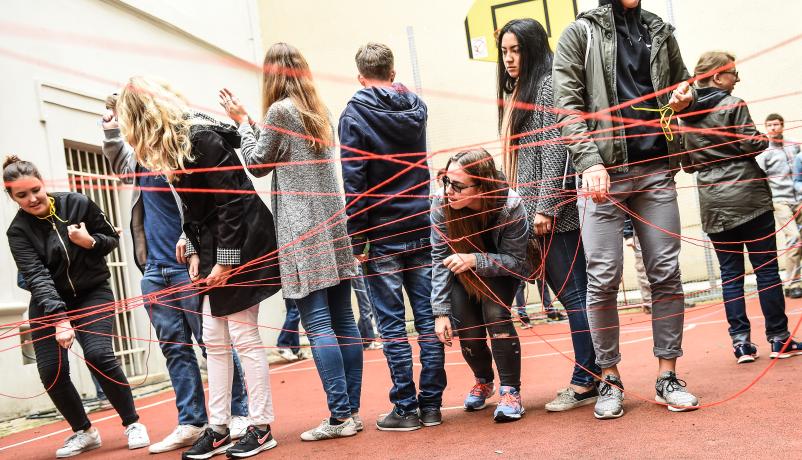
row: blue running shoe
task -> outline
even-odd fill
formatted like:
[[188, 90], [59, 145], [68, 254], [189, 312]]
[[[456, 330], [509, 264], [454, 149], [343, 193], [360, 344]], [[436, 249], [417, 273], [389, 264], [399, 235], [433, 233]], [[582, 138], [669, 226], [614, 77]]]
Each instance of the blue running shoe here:
[[784, 352], [782, 351], [786, 341], [780, 340], [775, 340], [771, 342], [771, 350], [770, 359], [784, 359], [799, 355], [802, 355], [802, 343], [796, 341], [792, 338], [788, 338], [789, 343]]
[[519, 391], [512, 387], [508, 386], [500, 386], [500, 400], [494, 413], [494, 420], [497, 422], [509, 422], [519, 420], [525, 412], [522, 403]]
[[494, 394], [494, 385], [492, 381], [488, 383], [481, 379], [476, 378], [476, 383], [470, 391], [464, 402], [464, 409], [467, 411], [475, 411], [480, 410], [486, 407], [486, 400]]

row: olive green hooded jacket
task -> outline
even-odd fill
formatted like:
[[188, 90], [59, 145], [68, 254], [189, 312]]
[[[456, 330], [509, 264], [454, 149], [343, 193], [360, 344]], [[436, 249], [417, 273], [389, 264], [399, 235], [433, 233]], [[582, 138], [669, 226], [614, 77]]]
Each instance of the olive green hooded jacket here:
[[[576, 171], [580, 173], [593, 165], [602, 164], [607, 167], [621, 165], [616, 171], [626, 171], [628, 159], [624, 128], [620, 121], [610, 120], [610, 117], [620, 117], [620, 110], [607, 110], [619, 104], [616, 88], [616, 54], [617, 40], [612, 7], [606, 5], [580, 14], [576, 20], [566, 28], [559, 40], [555, 54], [553, 68], [553, 82], [555, 94], [555, 107], [559, 109], [558, 122], [575, 121], [566, 123], [561, 128], [562, 134], [566, 139]], [[653, 86], [657, 92], [691, 78], [682, 59], [678, 44], [673, 35], [674, 28], [656, 15], [644, 10], [641, 17], [648, 30], [652, 40], [650, 70]], [[673, 140], [668, 142], [669, 162], [671, 169], [678, 168], [679, 162], [678, 154], [682, 148], [681, 137], [675, 133]], [[667, 91], [656, 97], [659, 106], [667, 105], [672, 92]], [[593, 114], [600, 113], [583, 119], [583, 114]], [[673, 129], [677, 129], [676, 121], [672, 121]]]

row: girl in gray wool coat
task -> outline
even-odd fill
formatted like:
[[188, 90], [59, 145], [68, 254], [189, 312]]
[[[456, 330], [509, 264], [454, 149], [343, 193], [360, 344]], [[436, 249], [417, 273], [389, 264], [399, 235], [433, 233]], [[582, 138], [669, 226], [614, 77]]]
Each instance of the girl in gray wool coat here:
[[[553, 93], [551, 75], [552, 53], [548, 43], [548, 35], [540, 23], [532, 19], [517, 19], [509, 22], [501, 30], [498, 37], [498, 99], [506, 101], [499, 109], [499, 126], [504, 154], [504, 167], [511, 184], [521, 196], [529, 218], [530, 237], [542, 252], [545, 280], [567, 311], [576, 361], [569, 387], [560, 390], [554, 400], [545, 405], [548, 411], [564, 411], [592, 403], [599, 397], [595, 379], [601, 371], [597, 364], [589, 327], [586, 308], [586, 262], [579, 229], [580, 225], [575, 199], [576, 195], [575, 175], [569, 159], [567, 150], [560, 140], [560, 132], [557, 126], [557, 114], [553, 109]], [[531, 108], [520, 105], [534, 103], [535, 107]]]
[[284, 43], [276, 43], [267, 51], [264, 62], [263, 95], [264, 123], [257, 126], [238, 99], [227, 88], [220, 91], [220, 102], [239, 129], [242, 139], [241, 151], [247, 165], [255, 176], [264, 176], [272, 171], [272, 204], [276, 219], [282, 292], [285, 298], [294, 300], [301, 314], [301, 321], [310, 339], [313, 354], [327, 398], [330, 416], [318, 426], [303, 433], [300, 439], [310, 441], [352, 436], [363, 428], [359, 412], [362, 374], [362, 345], [351, 307], [350, 279], [357, 274], [347, 231], [343, 197], [336, 178], [333, 142], [334, 136], [327, 110], [316, 92], [307, 62], [296, 48]]

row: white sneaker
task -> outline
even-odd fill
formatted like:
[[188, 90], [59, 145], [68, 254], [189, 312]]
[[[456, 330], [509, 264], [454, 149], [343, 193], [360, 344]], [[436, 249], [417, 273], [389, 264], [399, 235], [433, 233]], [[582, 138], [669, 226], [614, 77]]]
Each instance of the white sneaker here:
[[249, 418], [241, 416], [233, 416], [230, 421], [229, 426], [230, 435], [232, 440], [242, 438], [247, 432], [248, 427], [250, 426], [250, 422]]
[[283, 359], [288, 362], [293, 362], [298, 360], [299, 358], [296, 354], [292, 352], [292, 350], [285, 348], [280, 348], [277, 350], [277, 354]]
[[102, 444], [99, 432], [96, 428], [94, 431], [90, 432], [83, 431], [83, 430], [76, 432], [66, 439], [62, 448], [59, 448], [56, 452], [56, 458], [62, 458], [71, 457], [87, 451], [101, 447]]
[[192, 425], [178, 425], [170, 434], [161, 441], [149, 446], [149, 452], [154, 454], [171, 451], [176, 449], [193, 445], [194, 443], [204, 432], [205, 427], [196, 427]]
[[128, 439], [128, 448], [131, 450], [147, 447], [150, 443], [146, 427], [142, 424], [137, 422], [127, 426], [124, 432]]
[[383, 349], [383, 343], [379, 341], [374, 341], [368, 346], [368, 350], [379, 350]]
[[354, 418], [350, 418], [339, 425], [331, 425], [328, 419], [323, 420], [320, 425], [301, 434], [301, 439], [304, 441], [315, 441], [353, 436], [357, 434], [357, 428], [353, 419]]

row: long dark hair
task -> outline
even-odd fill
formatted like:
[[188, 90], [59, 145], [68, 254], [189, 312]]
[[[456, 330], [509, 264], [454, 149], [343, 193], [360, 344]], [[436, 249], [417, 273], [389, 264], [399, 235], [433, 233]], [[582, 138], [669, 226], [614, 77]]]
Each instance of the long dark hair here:
[[[504, 99], [517, 88], [516, 100], [508, 103], [520, 102], [533, 104], [536, 99], [538, 86], [543, 77], [552, 72], [553, 53], [548, 42], [549, 37], [544, 27], [534, 19], [525, 19], [515, 19], [510, 21], [502, 27], [497, 36], [497, 48], [498, 54], [497, 71], [498, 77], [497, 81], [498, 111], [498, 129], [501, 134], [504, 112]], [[501, 45], [503, 37], [506, 33], [511, 33], [516, 36], [519, 46], [520, 53], [519, 74], [518, 78], [512, 78], [507, 72], [504, 65]], [[514, 107], [510, 118], [511, 134], [522, 133], [524, 121], [531, 110]]]
[[[498, 212], [493, 210], [504, 205], [508, 186], [502, 173], [497, 170], [492, 157], [485, 149], [478, 149], [459, 152], [448, 160], [445, 169], [446, 173], [452, 163], [457, 163], [465, 173], [471, 177], [477, 184], [477, 194], [480, 198], [481, 206], [479, 210], [473, 210], [466, 207], [458, 210], [444, 203], [444, 211], [448, 236], [455, 253], [464, 253], [487, 252], [482, 235], [487, 230]], [[467, 271], [456, 275], [468, 294], [475, 299], [481, 299], [482, 295], [476, 275], [472, 271]]]

